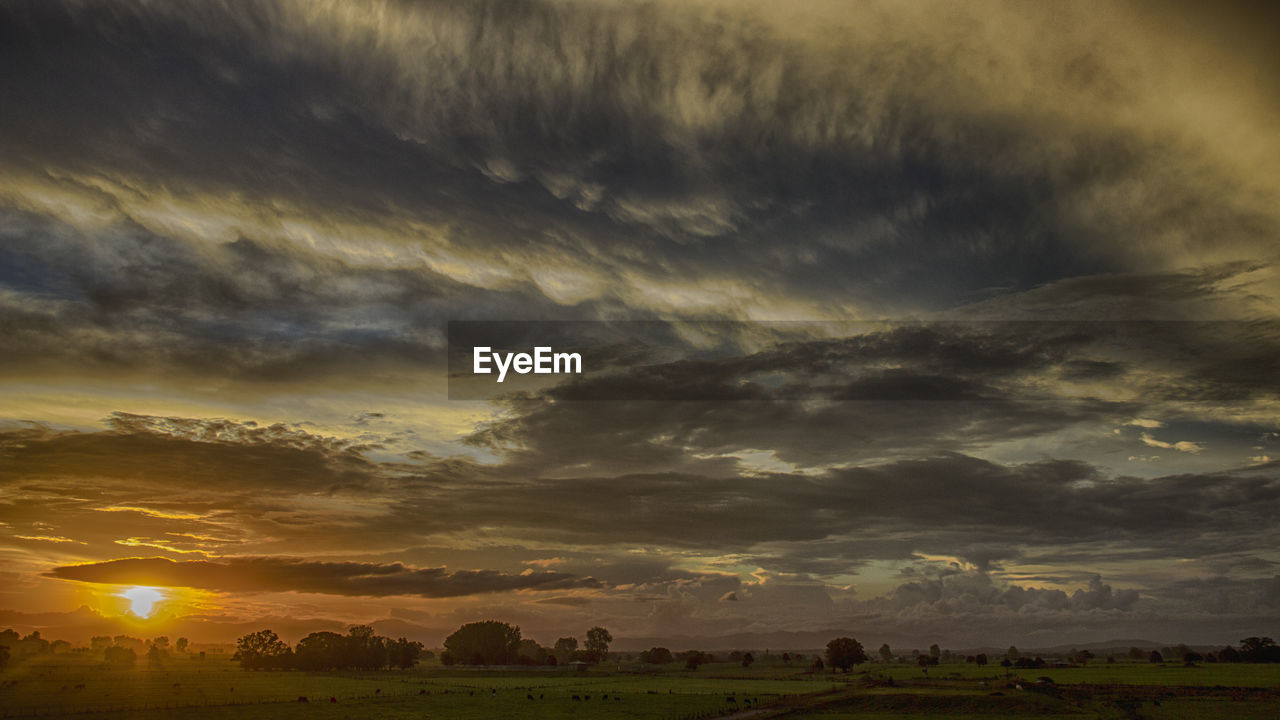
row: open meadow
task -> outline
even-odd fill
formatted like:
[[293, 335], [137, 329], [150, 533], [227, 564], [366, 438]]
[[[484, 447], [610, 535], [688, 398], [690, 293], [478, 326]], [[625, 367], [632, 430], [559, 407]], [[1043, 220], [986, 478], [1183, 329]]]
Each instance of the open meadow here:
[[634, 663], [599, 665], [584, 673], [567, 670], [498, 670], [446, 668], [433, 662], [405, 671], [349, 672], [245, 671], [226, 658], [173, 658], [160, 667], [111, 668], [82, 655], [53, 655], [13, 666], [0, 675], [0, 718], [65, 717], [213, 720], [227, 718], [448, 718], [462, 720], [489, 718], [634, 718], [787, 717], [838, 720], [905, 717], [959, 718], [1274, 718], [1280, 711], [1280, 664], [1211, 664], [1195, 667], [1126, 662], [1046, 670], [1007, 671], [999, 667], [961, 664], [932, 666], [927, 674], [913, 665], [862, 665], [850, 673], [808, 673], [801, 667], [763, 661], [748, 669], [732, 663], [711, 663], [689, 672], [672, 663], [659, 669]]

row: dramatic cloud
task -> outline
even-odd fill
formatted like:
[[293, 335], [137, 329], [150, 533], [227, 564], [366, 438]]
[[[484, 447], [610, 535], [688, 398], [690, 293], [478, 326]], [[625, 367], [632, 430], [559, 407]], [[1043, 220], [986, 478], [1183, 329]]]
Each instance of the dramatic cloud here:
[[132, 558], [82, 565], [55, 567], [49, 573], [50, 577], [99, 583], [152, 585], [206, 589], [224, 592], [297, 592], [357, 596], [415, 595], [430, 598], [452, 597], [517, 590], [560, 590], [576, 587], [597, 587], [597, 581], [549, 571], [512, 575], [486, 570], [448, 572], [445, 568], [410, 568], [398, 563], [387, 564], [321, 562], [279, 557], [229, 558], [218, 561], [174, 561], [163, 558]]
[[[960, 637], [975, 644], [1067, 636], [1237, 639], [1275, 622], [1280, 510], [1280, 181], [1280, 87], [1272, 11], [1244, 4], [832, 2], [525, 0], [257, 0], [204, 4], [93, 0], [15, 0], [0, 10], [0, 409], [0, 605], [25, 614], [76, 601], [83, 582], [164, 584], [217, 591], [224, 606], [187, 609], [239, 629], [259, 617], [368, 619], [369, 598], [399, 598], [376, 619], [430, 632], [493, 616], [554, 636], [604, 622], [658, 638], [868, 628], [893, 637]], [[584, 376], [478, 390], [454, 365], [457, 320], [520, 321], [506, 342], [580, 346], [592, 361]]]

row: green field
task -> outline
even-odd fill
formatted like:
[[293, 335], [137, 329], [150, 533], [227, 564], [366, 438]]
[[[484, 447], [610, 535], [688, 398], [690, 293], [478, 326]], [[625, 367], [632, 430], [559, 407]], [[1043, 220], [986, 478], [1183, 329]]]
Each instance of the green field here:
[[[1280, 718], [1280, 666], [1231, 664], [1190, 668], [1134, 663], [1008, 673], [998, 666], [944, 665], [930, 668], [927, 675], [915, 666], [863, 666], [851, 674], [807, 674], [799, 667], [761, 662], [749, 669], [726, 663], [710, 664], [690, 672], [671, 665], [659, 671], [633, 664], [599, 666], [583, 674], [570, 671], [497, 671], [424, 666], [406, 671], [325, 673], [244, 671], [225, 658], [193, 659], [178, 657], [161, 667], [111, 668], [84, 656], [57, 654], [18, 664], [0, 674], [0, 718], [80, 716], [104, 719], [181, 717], [192, 720], [231, 718], [447, 718], [461, 720], [485, 718], [698, 718], [726, 716], [812, 718], [826, 720], [910, 717], [953, 719], [982, 717], [1033, 718]], [[1035, 684], [1041, 674], [1053, 678], [1053, 685]]]

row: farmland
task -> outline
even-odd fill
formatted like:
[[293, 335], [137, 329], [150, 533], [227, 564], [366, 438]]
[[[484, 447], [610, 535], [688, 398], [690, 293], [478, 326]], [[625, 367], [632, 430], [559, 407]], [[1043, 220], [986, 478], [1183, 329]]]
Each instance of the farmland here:
[[[446, 668], [432, 662], [406, 671], [354, 672], [245, 671], [226, 658], [175, 658], [158, 667], [111, 668], [82, 655], [49, 655], [8, 668], [0, 677], [0, 718], [81, 716], [103, 720], [165, 718], [176, 714], [194, 720], [232, 718], [453, 718], [464, 720], [501, 717], [556, 718], [693, 718], [731, 715], [846, 720], [911, 716], [937, 718], [1009, 717], [1064, 718], [1271, 718], [1280, 710], [1280, 665], [1211, 664], [1195, 667], [1128, 662], [1010, 673], [1002, 668], [962, 664], [931, 666], [927, 675], [915, 666], [862, 665], [851, 673], [807, 673], [799, 666], [762, 662], [748, 669], [729, 663], [711, 663], [691, 672], [673, 664], [658, 669], [633, 663], [600, 665], [583, 674], [562, 670], [487, 670]], [[1036, 682], [1040, 676], [1051, 677], [1053, 683]]]

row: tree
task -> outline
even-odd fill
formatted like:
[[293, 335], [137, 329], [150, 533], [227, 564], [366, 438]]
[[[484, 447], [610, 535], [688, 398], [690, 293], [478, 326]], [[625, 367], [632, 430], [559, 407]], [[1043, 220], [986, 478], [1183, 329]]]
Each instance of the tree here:
[[153, 668], [159, 668], [163, 666], [163, 661], [167, 653], [154, 644], [147, 650], [147, 659], [149, 667]]
[[168, 651], [170, 640], [168, 636], [156, 636], [151, 642], [152, 647], [156, 648], [161, 651]]
[[394, 641], [386, 643], [389, 665], [403, 669], [408, 669], [417, 663], [424, 648], [423, 643], [410, 641], [402, 637]]
[[1271, 637], [1258, 637], [1254, 636], [1242, 640], [1239, 653], [1242, 661], [1252, 663], [1267, 663], [1280, 662], [1280, 648]]
[[500, 665], [513, 664], [517, 661], [521, 635], [519, 627], [493, 620], [464, 624], [444, 641], [445, 649], [454, 661], [461, 664], [478, 665]]
[[673, 655], [670, 650], [664, 647], [654, 647], [640, 654], [640, 661], [644, 663], [657, 665], [668, 664], [674, 661]]
[[189, 646], [189, 642], [188, 638], [184, 637], [179, 637], [176, 643], [176, 650], [181, 653], [186, 653]]
[[984, 653], [980, 653], [975, 656], [975, 663], [979, 666], [986, 666], [988, 663], [988, 656]]
[[748, 668], [754, 663], [755, 659], [754, 655], [749, 651], [742, 656], [741, 663], [744, 668]]
[[1164, 659], [1160, 652], [1156, 650], [1152, 650], [1148, 656], [1149, 662], [1154, 664], [1163, 663]]
[[91, 639], [91, 650], [96, 653], [99, 652], [103, 652], [112, 645], [112, 640], [110, 636], [93, 636]]
[[10, 654], [8, 646], [0, 646], [0, 671], [7, 665], [10, 658]]
[[1218, 658], [1220, 662], [1229, 663], [1237, 663], [1241, 661], [1240, 653], [1233, 646], [1227, 646], [1218, 652]]
[[337, 633], [325, 631], [311, 633], [299, 641], [294, 654], [295, 663], [299, 669], [313, 671], [342, 669], [348, 667], [348, 645], [347, 638]]
[[681, 655], [685, 658], [685, 668], [689, 670], [696, 670], [700, 665], [711, 661], [711, 656], [705, 653], [696, 651], [687, 651]]
[[237, 640], [237, 650], [233, 657], [245, 669], [275, 669], [287, 667], [292, 655], [291, 649], [271, 630], [265, 629], [243, 636]]
[[586, 636], [585, 649], [594, 662], [601, 662], [606, 658], [609, 645], [614, 639], [608, 630], [602, 627], [596, 626], [589, 629]]
[[1016, 662], [1021, 656], [1019, 651], [1016, 647], [1011, 645], [1008, 649], [1006, 653], [1006, 658], [1012, 662]]
[[867, 658], [861, 644], [853, 638], [847, 637], [842, 637], [831, 640], [826, 646], [826, 664], [834, 668], [838, 668], [847, 672], [855, 665], [865, 662]]
[[387, 638], [376, 635], [372, 627], [365, 625], [354, 625], [349, 628], [347, 639], [347, 650], [349, 666], [362, 669], [377, 669], [388, 665]]
[[1075, 659], [1080, 665], [1087, 665], [1089, 660], [1095, 657], [1094, 653], [1087, 649], [1077, 652]]
[[573, 654], [578, 650], [578, 640], [574, 637], [564, 637], [557, 639], [553, 647], [553, 652], [557, 658], [561, 663], [571, 661]]
[[126, 666], [131, 666], [135, 664], [137, 659], [137, 654], [133, 649], [120, 646], [114, 646], [107, 648], [104, 652], [104, 658], [107, 663], [113, 665]]
[[940, 658], [941, 652], [939, 645], [935, 643], [931, 645], [929, 649], [930, 657], [937, 661]]

